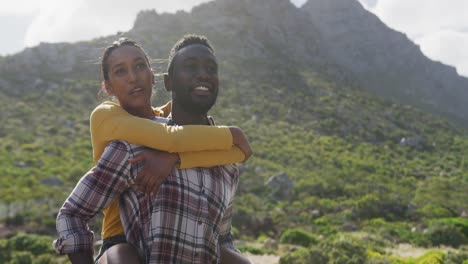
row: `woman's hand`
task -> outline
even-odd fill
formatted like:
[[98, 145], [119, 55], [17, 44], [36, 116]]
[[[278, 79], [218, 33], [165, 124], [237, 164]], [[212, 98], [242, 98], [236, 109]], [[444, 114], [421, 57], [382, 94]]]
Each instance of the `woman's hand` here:
[[143, 166], [139, 172], [137, 177], [135, 180], [135, 184], [139, 190], [148, 194], [156, 193], [164, 180], [168, 176], [179, 161], [179, 157], [177, 153], [170, 153], [151, 149], [153, 150], [146, 150], [142, 152], [133, 158], [128, 161], [133, 164], [140, 162], [144, 162]]
[[230, 126], [229, 128], [232, 135], [233, 140], [233, 144], [236, 146], [244, 153], [245, 157], [244, 162], [251, 156], [253, 152], [249, 142], [246, 137], [242, 130], [238, 127]]

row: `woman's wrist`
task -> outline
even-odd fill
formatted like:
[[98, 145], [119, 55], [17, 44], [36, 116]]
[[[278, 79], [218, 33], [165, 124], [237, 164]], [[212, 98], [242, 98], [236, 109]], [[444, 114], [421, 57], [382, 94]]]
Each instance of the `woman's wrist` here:
[[231, 131], [233, 145], [238, 146], [240, 145], [243, 138], [243, 133], [241, 129], [237, 127], [231, 126], [229, 127], [230, 133]]

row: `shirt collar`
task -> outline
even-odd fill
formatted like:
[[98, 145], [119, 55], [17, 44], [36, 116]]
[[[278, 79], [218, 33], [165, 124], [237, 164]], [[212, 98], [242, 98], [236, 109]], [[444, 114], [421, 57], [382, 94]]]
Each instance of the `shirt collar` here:
[[[169, 120], [167, 124], [168, 125], [172, 126], [176, 126], [177, 124], [173, 121], [172, 117], [172, 113], [170, 113], [167, 117]], [[213, 117], [211, 116], [207, 116], [208, 121], [211, 126], [215, 126], [216, 125]]]

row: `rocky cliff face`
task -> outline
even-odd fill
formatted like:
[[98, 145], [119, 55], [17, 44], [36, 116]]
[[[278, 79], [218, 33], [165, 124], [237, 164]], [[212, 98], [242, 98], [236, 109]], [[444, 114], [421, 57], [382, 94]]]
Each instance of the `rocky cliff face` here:
[[32, 92], [43, 92], [50, 87], [59, 85], [68, 79], [98, 79], [98, 63], [101, 50], [86, 42], [72, 44], [64, 43], [52, 44], [42, 43], [35, 47], [26, 49], [22, 52], [12, 56], [5, 57], [0, 63], [0, 91], [10, 96], [20, 96]]
[[146, 11], [139, 14], [131, 33], [136, 36], [144, 34], [155, 42], [163, 43], [162, 38], [170, 39], [179, 38], [183, 33], [195, 32], [205, 34], [216, 44], [217, 52], [225, 58], [252, 58], [264, 60], [286, 59], [299, 64], [315, 64], [324, 63], [324, 56], [316, 57], [323, 53], [317, 31], [311, 23], [308, 14], [297, 8], [287, 0], [219, 0], [199, 5], [193, 9], [191, 13], [180, 12], [175, 15], [158, 14], [154, 11]]
[[313, 23], [319, 31], [328, 48], [328, 52], [332, 59], [346, 69], [352, 72], [363, 88], [381, 95], [421, 107], [427, 110], [448, 116], [455, 119], [467, 121], [466, 113], [468, 109], [468, 79], [458, 75], [455, 68], [432, 61], [423, 55], [419, 47], [411, 41], [403, 34], [389, 28], [374, 15], [367, 11], [355, 0], [310, 0], [301, 8], [306, 12], [308, 12]]
[[[379, 95], [421, 107], [429, 111], [445, 115], [462, 123], [468, 122], [468, 79], [459, 76], [453, 67], [429, 60], [421, 52], [418, 46], [411, 42], [406, 36], [387, 27], [375, 16], [364, 9], [357, 0], [310, 0], [301, 8], [297, 8], [287, 0], [216, 0], [194, 7], [191, 12], [179, 12], [175, 14], [159, 14], [154, 11], [144, 11], [139, 14], [131, 31], [122, 34], [135, 39], [142, 44], [153, 58], [165, 60], [172, 44], [185, 33], [197, 33], [207, 35], [214, 45], [221, 63], [228, 61], [234, 66], [226, 74], [237, 75], [238, 79], [246, 78], [266, 80], [289, 89], [313, 90], [301, 77], [300, 71], [315, 71], [326, 78], [350, 86], [360, 87]], [[10, 96], [19, 96], [30, 91], [43, 91], [60, 85], [65, 79], [82, 79], [99, 80], [98, 63], [102, 48], [118, 37], [114, 35], [75, 44], [42, 44], [13, 56], [0, 59], [0, 92]], [[254, 65], [255, 71], [249, 72], [241, 70], [245, 64]], [[165, 63], [160, 63], [154, 67], [159, 71], [165, 71]]]

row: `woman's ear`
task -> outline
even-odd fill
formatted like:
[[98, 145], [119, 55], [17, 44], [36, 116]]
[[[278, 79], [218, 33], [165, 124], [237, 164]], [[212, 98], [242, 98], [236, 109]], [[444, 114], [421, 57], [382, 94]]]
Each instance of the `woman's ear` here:
[[110, 84], [108, 80], [104, 80], [101, 85], [103, 90], [105, 90], [109, 96], [114, 96], [113, 90], [111, 85]]

